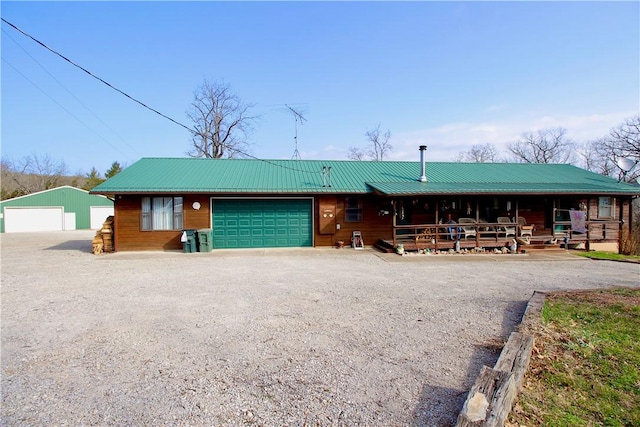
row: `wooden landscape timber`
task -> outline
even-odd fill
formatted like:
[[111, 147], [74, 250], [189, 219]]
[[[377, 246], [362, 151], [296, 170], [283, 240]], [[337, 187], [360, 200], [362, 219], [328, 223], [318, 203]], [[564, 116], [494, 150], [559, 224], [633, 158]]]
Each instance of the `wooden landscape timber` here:
[[533, 336], [529, 331], [533, 319], [540, 316], [545, 297], [545, 293], [535, 292], [529, 301], [518, 331], [511, 334], [494, 368], [484, 366], [469, 393], [457, 420], [456, 427], [503, 427], [518, 393], [522, 386], [523, 380], [529, 364], [534, 342]]

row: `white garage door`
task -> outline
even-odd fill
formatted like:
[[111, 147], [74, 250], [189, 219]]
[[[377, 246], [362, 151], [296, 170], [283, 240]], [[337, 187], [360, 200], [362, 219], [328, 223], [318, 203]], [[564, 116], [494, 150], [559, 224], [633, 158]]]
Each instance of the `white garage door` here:
[[114, 208], [107, 206], [90, 206], [90, 223], [91, 229], [98, 229], [102, 228], [103, 224], [108, 216], [114, 215]]
[[5, 233], [18, 232], [49, 231], [62, 231], [64, 222], [64, 211], [62, 207], [34, 208], [14, 208], [6, 207], [4, 211], [5, 229]]

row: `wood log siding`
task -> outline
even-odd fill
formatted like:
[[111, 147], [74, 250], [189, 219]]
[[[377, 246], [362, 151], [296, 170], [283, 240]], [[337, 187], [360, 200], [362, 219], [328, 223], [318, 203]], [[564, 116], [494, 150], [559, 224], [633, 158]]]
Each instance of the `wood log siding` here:
[[[353, 196], [362, 199], [363, 215], [363, 222], [345, 222], [345, 199], [348, 195], [316, 195], [313, 206], [314, 230], [314, 246], [319, 247], [335, 246], [337, 241], [343, 241], [346, 246], [350, 246], [352, 231], [360, 231], [366, 245], [373, 245], [380, 239], [393, 240], [393, 210], [391, 206], [391, 199], [372, 195]], [[117, 195], [115, 202], [114, 242], [116, 251], [155, 250], [181, 250], [180, 230], [156, 231], [142, 231], [140, 226], [141, 206], [141, 195]], [[183, 215], [183, 225], [185, 229], [194, 229], [211, 228], [211, 194], [183, 195], [184, 210]], [[527, 223], [536, 225], [534, 235], [551, 235], [551, 228], [544, 228], [548, 208], [545, 204], [545, 199], [541, 197], [524, 197], [519, 200], [518, 215], [526, 218]], [[320, 207], [327, 204], [335, 205], [336, 224], [340, 224], [340, 229], [331, 234], [320, 234]], [[435, 223], [435, 214], [436, 198], [423, 198], [431, 205], [428, 212], [419, 211], [413, 212], [412, 223]], [[590, 198], [585, 197], [579, 199], [587, 201], [591, 221], [597, 220], [598, 198], [594, 196]], [[615, 207], [616, 219], [618, 219], [622, 208], [622, 218], [629, 220], [630, 202], [622, 203], [616, 199]], [[618, 232], [607, 227], [607, 240], [614, 240], [618, 238]], [[193, 210], [192, 205], [196, 200], [201, 206], [199, 210]], [[389, 211], [388, 215], [379, 215], [380, 209]], [[456, 211], [456, 217], [467, 216], [461, 211]], [[591, 237], [597, 239], [602, 237], [595, 235]], [[515, 210], [510, 213], [515, 216]], [[475, 211], [470, 217], [475, 217]]]
[[[141, 196], [123, 196], [116, 196], [115, 205], [115, 251], [165, 250], [177, 250], [182, 249], [181, 230], [163, 230], [141, 231]], [[183, 228], [188, 229], [194, 229], [211, 228], [209, 201], [209, 196], [193, 195], [185, 195], [183, 199]], [[197, 200], [201, 206], [199, 210], [193, 210], [192, 205]]]
[[[381, 239], [388, 239], [392, 238], [392, 209], [389, 201], [371, 196], [354, 196], [362, 199], [363, 214], [363, 218], [362, 222], [345, 222], [345, 202], [346, 196], [341, 195], [333, 196], [318, 196], [314, 205], [314, 241], [316, 247], [329, 246], [334, 246], [339, 241], [343, 241], [346, 247], [350, 245], [353, 231], [361, 231], [365, 245], [369, 246], [374, 244]], [[319, 226], [320, 222], [320, 206], [333, 203], [334, 199], [336, 204], [336, 223], [340, 225], [340, 230], [336, 230], [334, 234], [320, 234]], [[378, 212], [382, 209], [389, 210], [389, 215], [380, 216]]]

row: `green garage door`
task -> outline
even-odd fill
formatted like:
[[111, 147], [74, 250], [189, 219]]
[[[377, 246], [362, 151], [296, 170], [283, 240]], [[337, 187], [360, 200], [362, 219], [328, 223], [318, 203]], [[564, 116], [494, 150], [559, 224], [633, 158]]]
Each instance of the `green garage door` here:
[[293, 247], [312, 246], [312, 204], [310, 199], [262, 200], [222, 199], [213, 199], [212, 220], [214, 237], [213, 242], [213, 248], [251, 248], [274, 247]]

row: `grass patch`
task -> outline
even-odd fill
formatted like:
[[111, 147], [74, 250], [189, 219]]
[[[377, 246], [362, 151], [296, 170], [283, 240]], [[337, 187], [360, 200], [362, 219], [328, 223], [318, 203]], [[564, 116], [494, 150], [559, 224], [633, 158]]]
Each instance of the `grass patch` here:
[[598, 251], [591, 251], [587, 252], [576, 252], [576, 255], [593, 259], [606, 260], [612, 260], [621, 261], [631, 260], [640, 261], [640, 256], [626, 255], [616, 253], [612, 252]]
[[535, 344], [530, 364], [518, 402], [511, 414], [507, 426], [640, 426], [640, 289], [614, 289], [610, 290], [559, 293], [548, 296], [542, 312], [542, 320], [535, 332]]

